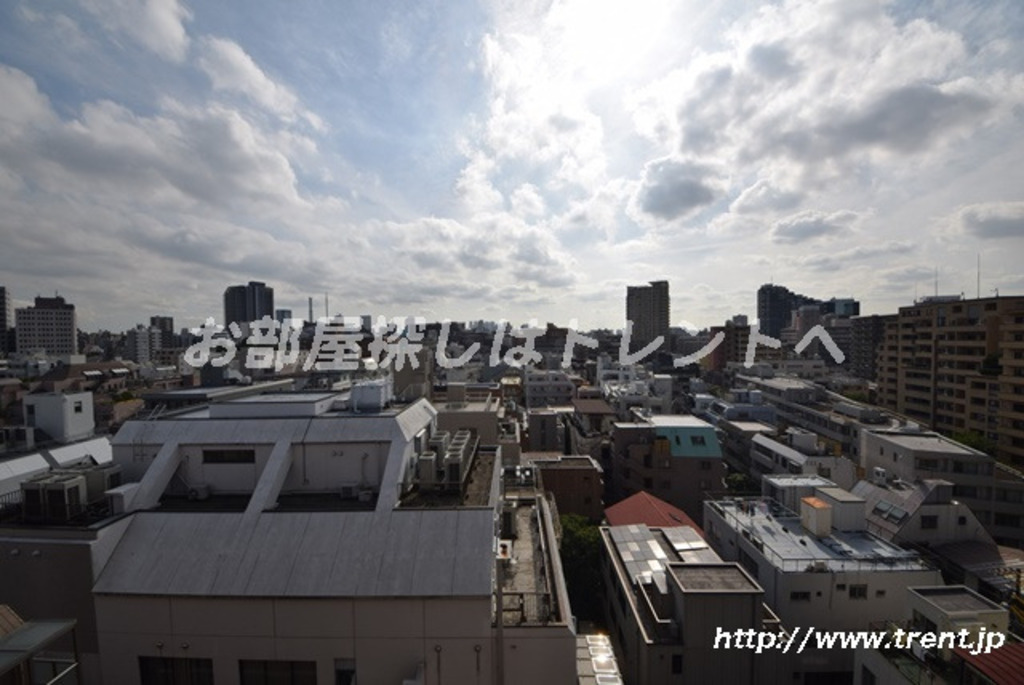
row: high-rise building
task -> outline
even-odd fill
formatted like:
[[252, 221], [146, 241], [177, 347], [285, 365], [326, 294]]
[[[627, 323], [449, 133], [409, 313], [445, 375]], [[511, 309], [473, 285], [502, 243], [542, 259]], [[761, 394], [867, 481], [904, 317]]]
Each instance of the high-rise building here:
[[12, 308], [12, 300], [9, 292], [6, 287], [0, 285], [0, 355], [5, 355], [10, 352], [8, 342], [8, 332], [13, 323]]
[[886, 324], [897, 319], [896, 315], [872, 315], [870, 316], [858, 316], [851, 319], [851, 343], [850, 370], [853, 375], [866, 380], [873, 381], [877, 378], [877, 363], [880, 346], [884, 339]]
[[174, 322], [173, 317], [167, 316], [152, 316], [150, 319], [150, 328], [157, 328], [160, 332], [160, 344], [163, 349], [170, 349], [178, 346], [175, 339]]
[[15, 309], [16, 347], [21, 352], [30, 352], [43, 350], [52, 355], [71, 355], [77, 353], [77, 333], [75, 309], [74, 305], [66, 303], [63, 297], [35, 297], [35, 306]]
[[958, 297], [924, 298], [912, 306], [903, 307], [886, 326], [884, 341], [879, 350], [877, 374], [879, 403], [947, 435], [969, 432], [980, 435], [992, 445], [996, 456], [1024, 465], [1024, 296], [963, 300]]
[[820, 300], [792, 292], [787, 287], [771, 284], [764, 284], [757, 291], [757, 303], [758, 329], [760, 333], [777, 339], [781, 338], [783, 329], [790, 325], [792, 318], [792, 312], [805, 305], [816, 304], [821, 304]]
[[632, 322], [631, 347], [635, 350], [644, 346], [660, 336], [667, 337], [669, 329], [670, 311], [669, 285], [667, 281], [654, 281], [646, 286], [627, 286], [626, 319]]
[[284, 323], [286, 320], [290, 320], [293, 318], [292, 309], [275, 309], [274, 319], [280, 323]]
[[159, 328], [154, 326], [148, 327], [139, 324], [136, 328], [129, 330], [126, 335], [126, 354], [127, 358], [138, 363], [143, 364], [153, 361], [156, 353], [163, 348], [163, 331]]
[[274, 302], [273, 289], [262, 282], [251, 281], [246, 285], [237, 285], [228, 287], [224, 294], [224, 314], [225, 326], [235, 323], [245, 326], [266, 316], [274, 317]]

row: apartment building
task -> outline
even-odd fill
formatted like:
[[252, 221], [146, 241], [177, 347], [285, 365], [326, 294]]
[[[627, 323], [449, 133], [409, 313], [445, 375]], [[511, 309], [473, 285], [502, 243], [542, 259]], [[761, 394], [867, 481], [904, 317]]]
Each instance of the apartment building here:
[[911, 306], [901, 307], [895, 319], [886, 325], [885, 338], [878, 357], [878, 400], [880, 404], [947, 435], [964, 432], [974, 432], [992, 442], [996, 456], [1008, 462], [1024, 464], [1024, 297], [999, 297], [965, 300], [958, 297], [925, 298]]
[[896, 429], [862, 431], [861, 465], [868, 473], [883, 472], [885, 476], [912, 483], [926, 479], [942, 479], [953, 483], [953, 496], [971, 509], [998, 544], [1024, 548], [1024, 530], [1021, 504], [1024, 500], [1024, 474], [999, 462], [988, 454], [961, 444], [935, 432], [922, 430], [914, 425]]
[[763, 434], [754, 435], [751, 440], [750, 453], [751, 475], [759, 479], [767, 474], [795, 474], [818, 475], [832, 480], [840, 487], [850, 490], [858, 480], [857, 464], [846, 457], [828, 454], [819, 448], [816, 435], [812, 432], [796, 428], [789, 428], [780, 440]]
[[[941, 685], [984, 683], [994, 685], [1009, 685], [1020, 682], [1019, 664], [1024, 657], [1024, 643], [1009, 643], [996, 650], [985, 650], [984, 646], [998, 634], [1005, 634], [1008, 627], [1008, 611], [964, 586], [907, 587], [907, 610], [902, 617], [873, 626], [888, 633], [885, 647], [878, 649], [859, 648], [855, 652], [854, 685], [913, 682]], [[940, 636], [934, 644], [919, 637], [911, 641], [907, 635], [908, 630]], [[970, 650], [959, 643], [969, 641]], [[982, 650], [975, 647], [981, 639]]]
[[776, 654], [755, 655], [752, 650], [730, 650], [726, 659], [714, 645], [718, 630], [732, 631], [746, 629], [780, 632], [779, 622], [762, 604], [763, 589], [739, 564], [723, 562], [694, 529], [686, 526], [651, 528], [643, 524], [602, 527], [602, 572], [607, 590], [605, 608], [623, 682], [632, 685], [654, 685], [685, 682], [716, 683], [788, 683], [792, 680], [780, 677]]
[[63, 297], [35, 297], [35, 306], [15, 309], [16, 346], [18, 351], [23, 354], [44, 350], [49, 355], [55, 356], [76, 354], [78, 349], [77, 342], [77, 323], [74, 305], [66, 302]]
[[0, 525], [1, 601], [11, 604], [24, 616], [77, 618], [84, 680], [127, 684], [170, 681], [229, 685], [267, 682], [393, 684], [570, 682], [576, 678], [575, 636], [555, 541], [551, 509], [543, 498], [528, 496], [502, 501], [499, 448], [482, 444], [474, 429], [438, 430], [435, 410], [426, 400], [390, 407], [375, 387], [356, 399], [350, 393], [282, 393], [244, 397], [127, 423], [112, 441], [113, 461], [125, 483], [104, 490], [86, 525], [38, 523], [21, 518]]
[[523, 386], [526, 406], [530, 409], [549, 406], [568, 406], [576, 396], [576, 383], [566, 372], [559, 370], [544, 370], [531, 368], [524, 371], [523, 380]]
[[875, 472], [873, 479], [860, 481], [850, 492], [865, 499], [868, 530], [882, 538], [897, 544], [921, 545], [930, 547], [966, 541], [994, 544], [993, 539], [966, 503], [953, 499], [954, 484], [940, 479], [927, 479], [912, 483], [886, 478], [886, 472]]
[[[904, 550], [873, 535], [865, 529], [865, 500], [837, 487], [816, 488], [814, 496], [801, 498], [799, 514], [773, 500], [762, 498], [738, 498], [710, 500], [705, 503], [704, 531], [706, 539], [723, 560], [738, 562], [764, 590], [764, 601], [786, 626], [812, 626], [820, 630], [866, 630], [872, 622], [900, 618], [906, 611], [906, 600], [902, 590], [909, 585], [942, 585], [941, 573], [925, 562], [917, 552]], [[852, 667], [853, 659], [848, 650], [819, 651], [815, 678], [842, 680]]]
[[667, 281], [654, 281], [645, 286], [627, 286], [626, 320], [632, 322], [630, 351], [637, 351], [660, 336], [667, 338], [670, 324], [670, 308], [669, 285]]
[[897, 315], [871, 315], [851, 318], [851, 341], [849, 370], [854, 376], [871, 381], [876, 381], [878, 373], [879, 351], [885, 339], [885, 332], [888, 324], [896, 322]]
[[621, 422], [614, 424], [611, 448], [612, 459], [611, 470], [605, 477], [610, 480], [614, 500], [622, 499], [643, 490], [681, 509], [699, 524], [703, 517], [702, 505], [706, 492], [722, 490], [725, 471], [721, 447], [714, 429], [711, 425], [693, 416], [674, 415], [648, 416], [636, 413], [632, 422]]

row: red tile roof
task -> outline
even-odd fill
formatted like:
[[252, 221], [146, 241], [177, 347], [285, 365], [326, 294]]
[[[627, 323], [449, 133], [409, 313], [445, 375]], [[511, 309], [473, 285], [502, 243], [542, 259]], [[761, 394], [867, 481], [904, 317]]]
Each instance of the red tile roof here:
[[954, 652], [965, 661], [970, 667], [983, 675], [997, 685], [1018, 684], [1022, 682], [1021, 675], [1024, 670], [1024, 643], [1008, 643], [1003, 646], [988, 653], [972, 654], [968, 650], [957, 648]]
[[703, 531], [686, 513], [666, 502], [644, 491], [641, 491], [605, 509], [605, 517], [609, 525], [613, 526], [639, 524], [645, 524], [649, 527], [661, 527], [688, 526], [694, 528], [703, 538]]

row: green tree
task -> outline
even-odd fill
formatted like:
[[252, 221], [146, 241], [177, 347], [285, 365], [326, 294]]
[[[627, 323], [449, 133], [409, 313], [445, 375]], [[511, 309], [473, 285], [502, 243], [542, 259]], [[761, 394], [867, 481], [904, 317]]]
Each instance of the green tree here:
[[729, 492], [738, 494], [756, 492], [757, 490], [757, 483], [749, 475], [742, 473], [733, 473], [725, 477], [725, 484]]
[[561, 524], [563, 533], [560, 554], [571, 605], [574, 613], [579, 620], [602, 621], [603, 617], [601, 598], [603, 593], [603, 586], [600, 569], [602, 543], [599, 527], [581, 515], [569, 514], [561, 516]]
[[997, 444], [979, 432], [973, 431], [964, 431], [951, 434], [952, 439], [966, 446], [986, 453], [994, 456]]

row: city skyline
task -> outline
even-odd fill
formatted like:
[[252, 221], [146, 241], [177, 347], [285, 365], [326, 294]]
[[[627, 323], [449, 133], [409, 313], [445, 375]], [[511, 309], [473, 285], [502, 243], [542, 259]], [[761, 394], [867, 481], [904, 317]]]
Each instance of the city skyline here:
[[419, 316], [429, 319], [578, 322], [582, 329], [622, 327], [627, 285], [667, 279], [672, 291], [672, 325], [716, 326], [735, 313], [756, 316], [756, 289], [771, 282], [817, 298], [856, 297], [864, 314], [888, 314], [934, 291], [972, 297], [1024, 292], [1016, 257], [1024, 251], [1024, 194], [1016, 180], [1024, 150], [1019, 134], [1024, 93], [1024, 9], [1017, 2], [832, 4], [789, 2], [761, 6], [664, 2], [623, 13], [612, 6], [565, 2], [487, 7], [468, 2], [416, 7], [248, 6], [123, 0], [57, 8], [22, 2], [0, 8], [0, 281], [18, 308], [56, 289], [76, 306], [80, 329], [124, 331], [154, 315], [171, 315], [182, 329], [222, 312], [224, 287], [256, 280], [275, 288], [275, 303], [303, 315], [310, 295], [318, 317], [329, 292], [332, 313]]

